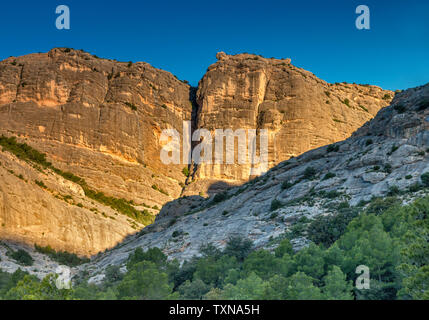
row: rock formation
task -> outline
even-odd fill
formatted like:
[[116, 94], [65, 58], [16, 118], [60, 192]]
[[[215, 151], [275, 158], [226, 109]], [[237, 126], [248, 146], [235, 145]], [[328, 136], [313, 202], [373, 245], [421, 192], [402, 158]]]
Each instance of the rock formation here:
[[[222, 52], [217, 55], [218, 61], [209, 67], [198, 87], [197, 98], [198, 105], [196, 127], [210, 130], [213, 136], [215, 129], [245, 129], [268, 129], [268, 159], [270, 168], [284, 160], [297, 156], [309, 150], [345, 139], [367, 121], [373, 118], [380, 109], [388, 105], [394, 93], [375, 86], [361, 85], [342, 83], [330, 84], [318, 78], [311, 73], [292, 65], [290, 59], [267, 59], [257, 55], [243, 54], [231, 56]], [[197, 167], [194, 177], [197, 183], [187, 188], [186, 194], [195, 194], [197, 190], [207, 189], [209, 185], [216, 185], [216, 182], [221, 181], [237, 184], [249, 180], [251, 164], [239, 165], [236, 158], [235, 164], [202, 164]]]
[[[397, 95], [390, 106], [380, 111], [375, 118], [362, 127], [351, 137], [335, 144], [318, 148], [292, 159], [280, 163], [266, 174], [247, 183], [230, 189], [218, 196], [203, 200], [193, 197], [179, 199], [165, 206], [153, 224], [138, 234], [131, 237], [119, 247], [97, 257], [89, 265], [95, 274], [102, 273], [105, 267], [112, 264], [121, 265], [135, 248], [159, 247], [172, 259], [186, 260], [199, 253], [200, 246], [208, 242], [222, 249], [230, 236], [240, 235], [251, 239], [257, 248], [268, 247], [285, 233], [289, 231], [304, 218], [308, 221], [320, 215], [333, 214], [339, 205], [364, 207], [373, 197], [385, 197], [395, 193], [405, 204], [413, 199], [429, 194], [429, 187], [423, 187], [422, 175], [429, 172], [429, 84], [421, 87], [407, 90]], [[302, 236], [296, 236], [292, 241], [296, 250], [307, 244], [307, 239]]]
[[[0, 135], [13, 136], [46, 154], [53, 167], [42, 170], [4, 150], [0, 151], [0, 224], [0, 238], [33, 244], [50, 245], [56, 249], [88, 255], [107, 249], [145, 225], [120, 214], [105, 203], [100, 203], [89, 197], [78, 183], [65, 179], [58, 171], [70, 173], [83, 179], [89, 189], [117, 199], [123, 198], [137, 210], [155, 215], [164, 204], [178, 214], [188, 212], [190, 200], [197, 207], [204, 199], [198, 196], [186, 199], [180, 205], [173, 200], [185, 195], [211, 194], [223, 190], [231, 184], [241, 184], [250, 178], [249, 165], [202, 165], [191, 167], [191, 177], [184, 176], [186, 164], [164, 165], [159, 157], [163, 144], [160, 139], [162, 129], [176, 129], [181, 135], [183, 121], [192, 121], [193, 129], [206, 128], [213, 133], [213, 129], [269, 129], [269, 167], [314, 148], [344, 139], [373, 116], [392, 99], [393, 93], [377, 87], [347, 84], [329, 84], [302, 69], [293, 66], [289, 59], [277, 60], [246, 54], [230, 56], [220, 52], [217, 56], [219, 61], [209, 67], [197, 90], [168, 73], [141, 62], [133, 63], [102, 59], [82, 51], [65, 48], [55, 48], [49, 52], [9, 58], [0, 62]], [[42, 182], [47, 188], [40, 187], [35, 181]]]

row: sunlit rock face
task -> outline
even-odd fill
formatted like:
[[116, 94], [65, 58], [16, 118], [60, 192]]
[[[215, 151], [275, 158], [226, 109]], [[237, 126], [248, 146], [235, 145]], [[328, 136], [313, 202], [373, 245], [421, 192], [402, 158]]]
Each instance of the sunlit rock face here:
[[[218, 61], [209, 67], [198, 88], [197, 97], [198, 106], [196, 128], [210, 129], [213, 136], [216, 129], [256, 129], [258, 133], [265, 128], [268, 133], [268, 169], [282, 161], [299, 155], [309, 150], [345, 139], [366, 122], [374, 117], [379, 110], [388, 105], [395, 93], [374, 86], [350, 84], [329, 84], [307, 71], [292, 65], [290, 59], [268, 59], [248, 54], [240, 54], [233, 56], [221, 52], [217, 54]], [[236, 164], [202, 164], [198, 166], [195, 176], [197, 183], [187, 188], [190, 194], [206, 188], [220, 180], [235, 183], [247, 180], [252, 173], [251, 164], [239, 165], [236, 157]]]
[[[215, 129], [252, 130], [268, 130], [268, 168], [311, 149], [344, 139], [389, 103], [393, 93], [376, 87], [345, 84], [329, 84], [302, 69], [293, 66], [289, 59], [277, 60], [246, 54], [234, 56], [219, 53], [217, 62], [210, 67], [197, 88], [193, 88], [170, 73], [153, 67], [143, 62], [132, 63], [101, 59], [83, 51], [56, 47], [49, 52], [9, 58], [0, 62], [0, 135], [13, 136], [46, 154], [55, 167], [83, 178], [92, 189], [113, 197], [132, 201], [136, 209], [155, 215], [167, 203], [183, 214], [189, 210], [187, 206], [177, 207], [174, 200], [184, 195], [194, 195], [197, 202], [204, 196], [221, 191], [230, 185], [243, 183], [252, 176], [251, 164], [201, 164], [190, 168], [191, 176], [187, 179], [183, 170], [188, 164], [164, 164], [159, 154], [166, 143], [160, 140], [164, 129], [175, 129], [183, 139], [183, 121], [191, 121], [192, 130], [207, 129], [213, 135]], [[90, 255], [111, 247], [144, 227], [106, 206], [88, 198], [81, 186], [64, 179], [50, 169], [42, 173], [30, 163], [24, 162], [3, 149], [0, 153], [0, 238], [29, 244], [50, 245], [55, 249]], [[41, 188], [35, 180], [44, 182], [47, 188]], [[238, 152], [234, 145], [228, 152]]]

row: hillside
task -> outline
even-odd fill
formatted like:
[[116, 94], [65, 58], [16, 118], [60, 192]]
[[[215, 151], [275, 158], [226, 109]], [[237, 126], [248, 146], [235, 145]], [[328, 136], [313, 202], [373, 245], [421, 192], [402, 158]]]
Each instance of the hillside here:
[[296, 250], [305, 247], [315, 235], [307, 230], [309, 223], [318, 217], [338, 214], [342, 209], [358, 211], [370, 206], [382, 205], [385, 198], [386, 204], [409, 203], [414, 199], [428, 195], [429, 149], [429, 85], [407, 90], [396, 95], [390, 106], [381, 110], [376, 117], [346, 140], [307, 152], [300, 156], [281, 163], [264, 175], [238, 187], [234, 187], [209, 199], [187, 197], [176, 200], [163, 207], [154, 224], [146, 228], [136, 236], [132, 236], [116, 248], [96, 257], [85, 269], [97, 274], [109, 265], [122, 265], [136, 248], [159, 247], [170, 259], [187, 260], [200, 253], [200, 246], [209, 243], [222, 250], [230, 237], [239, 236], [252, 240], [256, 248], [271, 248], [287, 235]]

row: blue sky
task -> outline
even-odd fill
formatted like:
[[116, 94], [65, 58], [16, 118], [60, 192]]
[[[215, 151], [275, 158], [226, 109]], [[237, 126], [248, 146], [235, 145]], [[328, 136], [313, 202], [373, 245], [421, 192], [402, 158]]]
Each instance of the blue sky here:
[[[112, 1], [45, 0], [38, 1], [3, 2], [0, 8], [0, 59], [36, 52], [45, 52], [54, 47], [70, 47], [88, 51], [101, 57], [127, 61], [146, 61], [154, 66], [171, 72], [181, 79], [196, 85], [205, 72], [208, 66], [216, 61], [215, 55], [219, 50], [231, 54], [245, 52], [260, 54], [266, 57], [291, 58], [294, 65], [307, 69], [326, 81], [333, 82], [350, 82], [375, 84], [387, 89], [403, 89], [429, 83], [429, 1], [423, 0], [356, 0], [246, 1], [223, 0], [175, 1], [132, 1], [128, 0]], [[55, 26], [55, 8], [62, 4], [69, 5], [71, 13], [71, 30], [57, 30]], [[371, 30], [357, 30], [355, 26], [356, 6], [366, 4], [371, 9]]]

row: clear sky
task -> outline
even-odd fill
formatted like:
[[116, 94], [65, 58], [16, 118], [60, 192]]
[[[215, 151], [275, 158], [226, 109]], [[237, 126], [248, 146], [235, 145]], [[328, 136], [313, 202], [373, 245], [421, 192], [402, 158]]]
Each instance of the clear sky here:
[[[244, 52], [260, 54], [266, 57], [291, 58], [294, 65], [307, 69], [326, 81], [333, 82], [350, 82], [375, 84], [387, 89], [403, 89], [429, 83], [429, 1], [425, 0], [311, 0], [253, 1], [219, 0], [177, 1], [141, 0], [137, 1], [77, 0], [3, 1], [0, 7], [0, 59], [37, 52], [45, 52], [54, 47], [70, 47], [84, 50], [102, 57], [124, 61], [144, 61], [171, 72], [181, 79], [196, 85], [205, 72], [208, 66], [216, 61], [215, 54], [219, 51], [234, 54]], [[71, 30], [57, 30], [55, 26], [55, 8], [60, 4], [69, 5], [71, 13]], [[371, 11], [371, 30], [358, 30], [355, 26], [356, 15], [355, 10], [359, 4], [367, 5]]]

